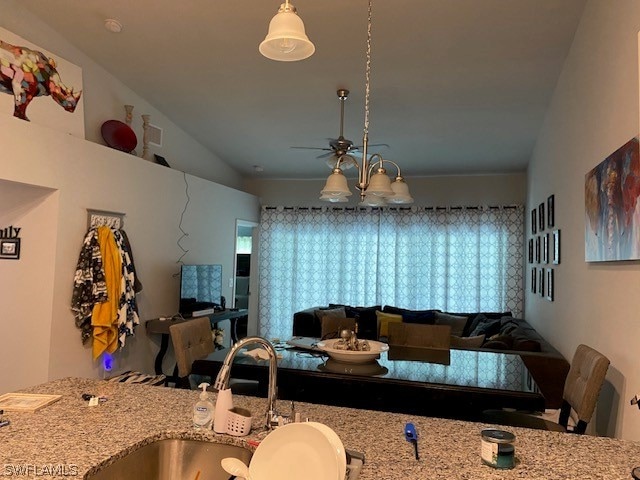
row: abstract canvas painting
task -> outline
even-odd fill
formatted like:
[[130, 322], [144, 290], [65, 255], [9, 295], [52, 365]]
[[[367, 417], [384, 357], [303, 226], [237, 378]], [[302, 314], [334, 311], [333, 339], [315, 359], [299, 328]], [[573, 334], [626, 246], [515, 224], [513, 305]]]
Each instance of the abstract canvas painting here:
[[635, 137], [621, 147], [585, 175], [585, 258], [586, 262], [631, 260], [640, 259], [640, 167], [639, 138]]
[[57, 55], [48, 51], [5, 29], [0, 27], [0, 115], [7, 115], [40, 124], [80, 138], [85, 138], [82, 92], [82, 69]]

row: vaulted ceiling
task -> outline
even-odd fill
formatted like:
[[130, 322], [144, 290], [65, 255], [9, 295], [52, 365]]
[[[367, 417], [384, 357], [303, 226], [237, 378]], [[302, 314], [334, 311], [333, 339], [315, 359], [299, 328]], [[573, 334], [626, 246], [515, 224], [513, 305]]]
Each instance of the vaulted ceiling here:
[[[324, 178], [330, 171], [319, 150], [291, 149], [292, 145], [327, 148], [329, 140], [339, 135], [340, 106], [336, 91], [339, 87], [351, 90], [345, 106], [345, 137], [360, 145], [363, 131], [367, 0], [298, 0], [294, 3], [317, 50], [313, 56], [300, 62], [276, 62], [260, 56], [258, 48], [279, 5], [278, 1], [154, 0], [21, 0], [24, 5], [243, 175], [270, 178]], [[407, 176], [525, 171], [586, 0], [376, 0], [373, 5], [370, 143], [390, 145], [376, 150], [400, 164]], [[105, 18], [116, 18], [125, 26], [120, 34], [112, 34], [103, 27]], [[263, 172], [255, 172], [254, 165], [263, 166]]]

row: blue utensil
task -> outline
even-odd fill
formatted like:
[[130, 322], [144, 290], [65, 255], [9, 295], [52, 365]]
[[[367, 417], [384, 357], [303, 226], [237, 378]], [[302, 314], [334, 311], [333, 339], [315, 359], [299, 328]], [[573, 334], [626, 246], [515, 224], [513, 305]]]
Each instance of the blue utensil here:
[[415, 456], [416, 460], [419, 460], [418, 445], [417, 440], [418, 442], [418, 435], [415, 427], [413, 423], [406, 423], [404, 430], [405, 437], [407, 441], [413, 444], [415, 452]]

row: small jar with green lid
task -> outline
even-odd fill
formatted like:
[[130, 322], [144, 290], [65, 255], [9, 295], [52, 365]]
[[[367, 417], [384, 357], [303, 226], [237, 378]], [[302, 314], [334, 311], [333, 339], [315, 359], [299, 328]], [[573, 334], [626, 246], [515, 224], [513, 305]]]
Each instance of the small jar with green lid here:
[[481, 431], [481, 456], [483, 463], [494, 468], [503, 469], [507, 469], [514, 468], [515, 464], [515, 449], [514, 445], [515, 439], [515, 435], [510, 432], [494, 429], [486, 429]]

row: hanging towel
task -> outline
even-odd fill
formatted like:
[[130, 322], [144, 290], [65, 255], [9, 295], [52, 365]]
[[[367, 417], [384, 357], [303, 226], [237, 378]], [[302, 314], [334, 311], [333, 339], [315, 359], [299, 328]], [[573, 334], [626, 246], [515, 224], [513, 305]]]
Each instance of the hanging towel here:
[[107, 301], [107, 292], [97, 229], [91, 228], [85, 236], [79, 257], [74, 278], [74, 285], [71, 304], [71, 308], [74, 314], [76, 327], [81, 329], [82, 342], [86, 343], [92, 336], [91, 315], [95, 304]]
[[135, 267], [135, 263], [129, 239], [124, 229], [120, 229], [119, 232], [122, 234], [124, 250], [129, 254], [130, 263], [131, 265], [130, 269], [134, 276], [134, 291], [136, 294], [142, 292], [143, 286], [138, 276], [137, 271]]
[[118, 303], [118, 344], [121, 349], [125, 344], [126, 336], [134, 335], [135, 328], [139, 323], [138, 309], [137, 307], [135, 286], [135, 270], [131, 259], [131, 255], [123, 234], [122, 230], [113, 230], [113, 235], [121, 257], [121, 261], [122, 269], [120, 283], [120, 295]]
[[97, 359], [105, 351], [111, 353], [116, 352], [118, 345], [118, 308], [120, 296], [120, 290], [122, 271], [122, 264], [120, 252], [117, 246], [111, 228], [102, 225], [98, 230], [98, 242], [100, 247], [108, 297], [107, 301], [94, 305], [91, 321], [93, 328], [93, 359]]

